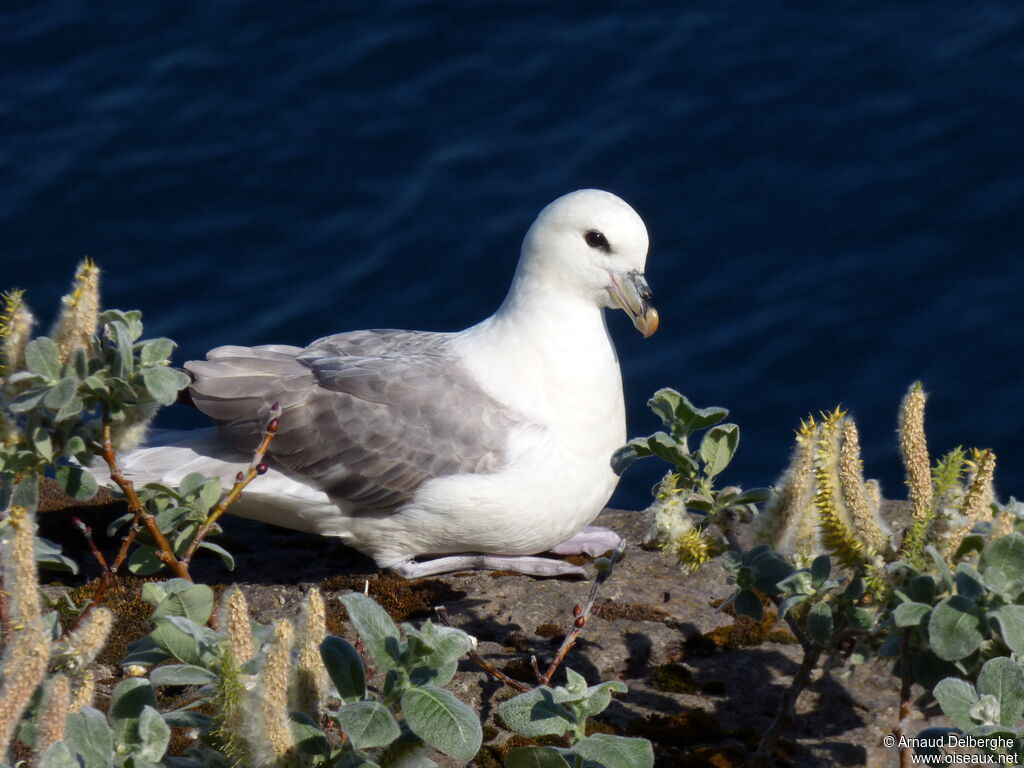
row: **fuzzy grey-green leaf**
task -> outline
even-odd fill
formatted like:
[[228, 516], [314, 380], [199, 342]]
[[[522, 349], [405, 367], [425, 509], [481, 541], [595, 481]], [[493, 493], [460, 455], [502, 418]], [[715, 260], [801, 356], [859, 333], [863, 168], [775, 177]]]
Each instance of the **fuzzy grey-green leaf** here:
[[161, 337], [149, 340], [143, 344], [139, 357], [140, 363], [144, 366], [150, 366], [158, 364], [168, 359], [177, 345], [169, 338]]
[[514, 747], [505, 756], [505, 768], [570, 768], [569, 764], [561, 754], [550, 748], [535, 746]]
[[109, 768], [113, 763], [113, 732], [108, 724], [105, 716], [99, 711], [91, 707], [85, 707], [79, 712], [70, 714], [67, 719], [65, 740], [84, 761], [86, 768]]
[[615, 735], [598, 733], [576, 742], [571, 748], [573, 752], [583, 757], [585, 761], [597, 763], [605, 768], [652, 768], [654, 763], [653, 748], [651, 742], [645, 739], [624, 737]]
[[1010, 650], [1019, 655], [1024, 655], [1024, 605], [1004, 605], [999, 610], [989, 614], [996, 622], [1004, 642]]
[[931, 609], [931, 606], [922, 603], [912, 602], [898, 604], [893, 615], [894, 621], [897, 627], [905, 627], [918, 626]]
[[392, 638], [392, 643], [398, 643], [399, 633], [393, 621], [379, 604], [367, 596], [359, 593], [350, 593], [340, 598], [346, 609], [353, 624], [365, 644], [378, 671], [386, 671], [397, 666], [397, 660], [387, 651], [388, 639]]
[[181, 372], [168, 367], [161, 367], [143, 368], [142, 375], [146, 388], [153, 399], [163, 405], [171, 405], [176, 401], [178, 391], [185, 388], [190, 382], [189, 377]]
[[738, 445], [740, 435], [738, 426], [734, 424], [726, 424], [715, 427], [706, 433], [700, 444], [700, 454], [706, 466], [706, 471], [709, 476], [715, 476], [722, 472], [732, 460]]
[[999, 704], [999, 723], [1004, 726], [1013, 726], [1024, 713], [1024, 664], [1004, 656], [991, 659], [984, 664], [978, 676], [977, 691], [979, 695], [989, 694], [994, 696]]
[[966, 732], [972, 728], [974, 724], [969, 714], [969, 710], [979, 701], [974, 686], [961, 679], [949, 677], [942, 680], [935, 686], [933, 693], [943, 711], [957, 727]]
[[65, 742], [58, 742], [51, 745], [37, 764], [37, 768], [81, 768], [81, 765], [68, 746]]
[[85, 500], [93, 498], [98, 490], [97, 482], [94, 477], [79, 466], [61, 465], [55, 468], [55, 478], [62, 491], [68, 496], [77, 500]]
[[448, 691], [431, 685], [409, 688], [402, 696], [402, 709], [406, 722], [415, 734], [440, 751], [456, 759], [466, 761], [472, 759], [479, 749], [482, 741], [482, 727], [476, 713]]
[[48, 392], [43, 399], [43, 404], [47, 407], [54, 410], [60, 409], [74, 398], [77, 390], [78, 381], [76, 377], [72, 376], [67, 376], [60, 379]]
[[219, 679], [214, 673], [202, 667], [186, 664], [172, 664], [158, 667], [152, 670], [149, 676], [150, 683], [154, 686], [189, 685], [203, 685], [215, 682]]
[[497, 711], [503, 722], [511, 729], [522, 735], [530, 738], [551, 735], [562, 735], [571, 730], [575, 723], [572, 714], [555, 700], [553, 690], [544, 685], [517, 696], [500, 704]]
[[208, 621], [213, 610], [214, 602], [214, 594], [212, 589], [204, 584], [194, 584], [186, 589], [176, 592], [160, 602], [151, 617], [153, 621], [166, 616], [182, 616], [201, 626]]
[[29, 342], [25, 348], [25, 359], [26, 367], [29, 372], [43, 376], [50, 380], [56, 379], [60, 372], [59, 351], [55, 342], [47, 337], [39, 337]]
[[326, 669], [343, 702], [359, 701], [365, 697], [366, 691], [365, 671], [358, 652], [346, 639], [328, 635], [320, 645], [320, 653]]
[[368, 749], [389, 744], [401, 734], [400, 726], [386, 706], [374, 701], [359, 701], [342, 706], [336, 716], [338, 724], [356, 749]]
[[1008, 580], [1015, 581], [1024, 581], [1024, 536], [1017, 531], [993, 541], [982, 553], [979, 560], [979, 569], [983, 574], [987, 567], [994, 566], [1000, 568]]
[[152, 706], [145, 706], [140, 717], [138, 727], [139, 747], [136, 751], [136, 755], [143, 760], [154, 761], [160, 760], [166, 751], [170, 738], [171, 733], [170, 729], [157, 709]]
[[831, 639], [833, 628], [833, 618], [830, 604], [825, 600], [821, 600], [810, 609], [806, 620], [807, 632], [810, 638], [816, 643], [823, 646], [827, 646]]
[[983, 618], [974, 602], [960, 595], [955, 595], [942, 600], [932, 611], [928, 625], [929, 642], [933, 651], [941, 660], [954, 661], [965, 657], [976, 651], [984, 638], [982, 630]]

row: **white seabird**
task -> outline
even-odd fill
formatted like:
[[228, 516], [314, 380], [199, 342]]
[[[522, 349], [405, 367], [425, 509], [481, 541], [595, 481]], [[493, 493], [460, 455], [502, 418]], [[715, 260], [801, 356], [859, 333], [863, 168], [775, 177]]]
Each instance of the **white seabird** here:
[[644, 275], [649, 239], [642, 219], [628, 204], [606, 191], [582, 190], [561, 197], [543, 209], [527, 232], [508, 296], [494, 315], [459, 333], [390, 330], [355, 331], [321, 338], [304, 348], [283, 345], [219, 347], [185, 366], [194, 379], [189, 392], [196, 406], [219, 426], [178, 435], [173, 444], [140, 449], [126, 457], [124, 471], [133, 479], [173, 484], [194, 470], [230, 482], [258, 442], [273, 402], [281, 404], [280, 429], [267, 453], [272, 470], [249, 485], [232, 513], [299, 530], [339, 537], [386, 568], [410, 578], [469, 568], [513, 569], [536, 575], [579, 574], [581, 570], [563, 561], [531, 556], [547, 551], [604, 550], [618, 541], [614, 533], [585, 528], [605, 506], [619, 480], [610, 463], [614, 452], [627, 442], [620, 365], [605, 323], [604, 308], [623, 308], [646, 338], [656, 331], [658, 319]]

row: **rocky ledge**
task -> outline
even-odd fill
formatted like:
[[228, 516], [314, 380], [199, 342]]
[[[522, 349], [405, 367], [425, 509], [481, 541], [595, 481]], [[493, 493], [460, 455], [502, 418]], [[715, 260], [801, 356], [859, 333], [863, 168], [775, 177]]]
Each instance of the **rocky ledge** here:
[[[679, 569], [663, 554], [637, 545], [647, 524], [642, 513], [606, 510], [598, 520], [632, 542], [598, 597], [600, 612], [589, 621], [564, 663], [591, 682], [619, 678], [629, 687], [594, 723], [597, 730], [646, 737], [654, 742], [658, 766], [744, 766], [779, 708], [781, 696], [798, 668], [801, 650], [783, 623], [775, 622], [772, 612], [759, 624], [715, 608], [731, 593], [723, 571], [714, 563], [691, 575]], [[422, 622], [443, 605], [452, 624], [477, 637], [479, 655], [505, 674], [529, 683], [535, 682], [530, 660], [534, 654], [544, 668], [573, 624], [573, 607], [584, 601], [591, 585], [582, 581], [530, 578], [519, 574], [475, 572], [407, 582], [379, 572], [368, 559], [332, 540], [229, 517], [217, 541], [236, 556], [236, 568], [231, 572], [211, 553], [193, 563], [194, 578], [216, 587], [241, 584], [257, 621], [297, 616], [303, 592], [315, 583], [327, 599], [330, 631], [354, 639], [338, 595], [365, 588], [398, 621]], [[789, 724], [775, 754], [776, 766], [894, 765], [899, 757], [881, 741], [898, 719], [898, 684], [888, 665], [874, 660], [843, 679], [842, 669], [821, 673], [799, 699], [795, 721]], [[57, 541], [84, 567], [79, 577], [45, 586], [52, 598], [69, 591], [81, 600], [99, 570], [70, 519], [75, 514], [94, 527], [100, 549], [110, 554], [118, 544], [100, 533], [123, 510], [106, 496], [85, 507], [71, 507], [51, 491], [40, 516], [41, 534]], [[449, 688], [485, 719], [485, 745], [474, 763], [482, 768], [501, 765], [502, 753], [518, 740], [494, 722], [496, 705], [516, 692], [467, 659]], [[119, 618], [113, 639], [100, 659], [107, 691], [122, 677], [117, 664], [128, 642], [149, 632], [149, 607], [139, 602], [140, 579], [123, 576], [104, 598]], [[552, 684], [565, 682], [561, 670]]]

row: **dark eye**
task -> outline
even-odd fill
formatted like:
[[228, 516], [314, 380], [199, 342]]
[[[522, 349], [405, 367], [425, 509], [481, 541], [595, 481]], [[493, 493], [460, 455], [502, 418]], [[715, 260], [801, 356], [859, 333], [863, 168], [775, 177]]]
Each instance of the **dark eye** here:
[[602, 249], [606, 251], [610, 251], [610, 246], [605, 236], [600, 231], [592, 230], [585, 233], [585, 240], [590, 247]]

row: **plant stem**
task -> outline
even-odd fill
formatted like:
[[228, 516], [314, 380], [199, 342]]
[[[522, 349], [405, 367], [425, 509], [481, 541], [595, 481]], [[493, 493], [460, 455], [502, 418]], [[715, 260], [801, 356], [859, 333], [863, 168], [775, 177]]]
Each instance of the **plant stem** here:
[[263, 460], [272, 440], [279, 428], [279, 417], [281, 409], [275, 402], [271, 409], [270, 416], [262, 437], [245, 472], [239, 472], [232, 487], [211, 512], [198, 530], [182, 558], [182, 562], [187, 566], [204, 539], [219, 519], [233, 503], [237, 501], [245, 487], [256, 477], [265, 473], [268, 468]]
[[134, 513], [132, 528], [124, 542], [118, 556], [110, 570], [115, 573], [123, 561], [122, 555], [126, 556], [128, 547], [136, 535], [139, 522], [145, 525], [157, 546], [156, 556], [179, 577], [192, 581], [186, 564], [178, 560], [168, 540], [160, 530], [153, 516], [147, 512], [139, 499], [132, 482], [124, 477], [117, 463], [117, 458], [111, 439], [111, 428], [108, 410], [104, 406], [102, 434], [103, 438], [102, 449], [102, 456], [107, 464], [111, 479], [115, 482], [125, 495], [130, 513]]
[[611, 555], [609, 567], [604, 572], [599, 572], [584, 604], [575, 614], [574, 625], [563, 641], [550, 665], [544, 673], [537, 678], [540, 685], [548, 685], [567, 654], [575, 644], [587, 621], [594, 611], [594, 604], [598, 591], [602, 584], [610, 578], [615, 563], [621, 559], [625, 546], [625, 541], [621, 541], [617, 548]]
[[[499, 670], [482, 657], [476, 651], [471, 649], [467, 655], [477, 666], [489, 673], [503, 683], [521, 692], [525, 692], [531, 690], [530, 686], [508, 676]], [[434, 609], [439, 619], [444, 626], [451, 628], [452, 626], [448, 617], [446, 609], [442, 606], [435, 606]]]
[[764, 766], [773, 751], [775, 745], [787, 722], [793, 715], [796, 702], [799, 696], [809, 683], [812, 670], [817, 666], [819, 659], [825, 648], [821, 646], [812, 644], [811, 648], [805, 648], [803, 658], [799, 668], [790, 685], [783, 694], [779, 709], [774, 720], [764, 736], [751, 762], [752, 766]]
[[[898, 744], [904, 734], [904, 727], [911, 714], [911, 701], [913, 681], [911, 671], [911, 656], [910, 641], [912, 628], [908, 627], [903, 630], [900, 649], [900, 700], [899, 721], [893, 732]], [[900, 768], [908, 768], [911, 764], [911, 748], [903, 745], [900, 749]]]

